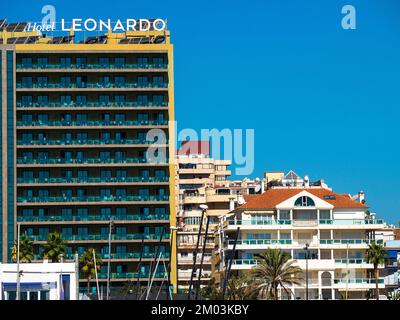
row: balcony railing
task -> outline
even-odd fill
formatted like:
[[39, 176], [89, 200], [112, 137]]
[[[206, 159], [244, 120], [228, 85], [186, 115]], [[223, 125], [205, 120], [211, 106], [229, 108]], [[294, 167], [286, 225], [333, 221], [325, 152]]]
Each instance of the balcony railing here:
[[[292, 243], [292, 240], [290, 239], [244, 239], [242, 240], [237, 240], [237, 245], [267, 245], [278, 244], [287, 245]], [[228, 243], [230, 245], [234, 245], [235, 241], [236, 240], [229, 240]]]
[[104, 159], [98, 158], [71, 159], [50, 158], [44, 159], [22, 158], [17, 158], [17, 164], [97, 164], [128, 163], [146, 163], [147, 159], [143, 157], [142, 158], [136, 157], [131, 158], [119, 158], [121, 159], [109, 158]]
[[318, 224], [327, 224], [332, 225], [330, 224], [337, 225], [361, 225], [378, 224], [382, 224], [384, 223], [383, 219], [337, 219], [331, 220], [333, 219], [320, 219]]
[[67, 108], [74, 107], [78, 108], [99, 107], [158, 107], [164, 107], [168, 106], [168, 102], [160, 102], [162, 103], [154, 102], [142, 102], [136, 101], [114, 102], [77, 102], [71, 101], [70, 103], [54, 102], [44, 102], [40, 103], [38, 102], [34, 102], [24, 103], [19, 101], [15, 106], [22, 108], [30, 108], [34, 107], [39, 108], [46, 108], [69, 107]]
[[232, 220], [228, 220], [228, 224], [231, 225], [289, 225], [291, 224], [291, 220], [272, 220], [266, 219], [264, 220], [235, 220], [237, 221]]
[[[76, 139], [66, 140], [62, 139], [58, 140], [52, 140], [31, 140], [27, 141], [21, 140], [17, 140], [17, 145], [93, 145], [116, 144], [124, 144], [128, 145], [147, 144], [147, 145], [156, 143], [154, 141], [150, 141], [137, 139], [122, 139], [118, 140], [112, 139], [105, 140], [97, 139]], [[166, 144], [169, 142], [165, 142]]]
[[32, 203], [65, 202], [101, 202], [105, 201], [109, 202], [140, 201], [168, 201], [170, 196], [126, 196], [122, 197], [116, 196], [109, 196], [105, 197], [99, 196], [74, 197], [73, 197], [52, 196], [48, 197], [17, 197], [17, 203]]
[[[347, 284], [345, 283], [354, 284], [374, 284], [376, 283], [374, 278], [371, 279], [367, 278], [353, 278], [347, 279], [343, 278], [345, 279], [334, 279], [334, 283], [337, 284]], [[378, 283], [382, 284], [383, 282], [384, 284], [384, 278], [380, 278], [379, 280], [378, 278]]]
[[327, 245], [336, 244], [366, 244], [375, 243], [382, 244], [384, 243], [383, 239], [372, 240], [368, 239], [322, 239], [318, 242], [320, 242], [320, 244], [329, 244]]
[[[132, 252], [128, 253], [111, 253], [111, 259], [140, 259], [141, 253], [139, 252]], [[152, 252], [150, 253], [143, 253], [142, 258], [145, 259], [154, 258], [156, 254], [156, 252]], [[101, 254], [101, 258], [104, 259], [108, 259], [109, 256], [108, 253], [104, 253], [106, 254]], [[167, 258], [170, 256], [169, 252], [164, 252], [163, 254], [162, 252], [162, 257]]]
[[95, 83], [87, 83], [79, 85], [72, 83], [68, 84], [58, 83], [45, 83], [41, 84], [37, 83], [17, 83], [16, 86], [17, 89], [31, 89], [29, 88], [36, 89], [70, 89], [103, 88], [168, 88], [168, 83], [137, 83], [135, 82], [131, 83], [125, 82], [127, 83], [105, 83], [97, 82]]
[[76, 69], [80, 70], [89, 69], [167, 69], [169, 65], [160, 63], [152, 64], [94, 64], [26, 64], [18, 63], [16, 66], [17, 69], [30, 69], [35, 70], [40, 69], [38, 70], [45, 69]]
[[[63, 240], [68, 241], [86, 241], [105, 240], [109, 240], [109, 233], [105, 234], [96, 234], [74, 235], [62, 235]], [[138, 234], [124, 234], [122, 235], [112, 234], [111, 237], [112, 240], [142, 240], [144, 236], [144, 238], [148, 240], [160, 240], [160, 234], [142, 234], [136, 233]], [[47, 241], [47, 235], [26, 235], [34, 241]], [[162, 239], [169, 239], [169, 234], [165, 233], [162, 237]]]
[[367, 259], [361, 258], [358, 258], [354, 259], [336, 259], [334, 260], [336, 264], [363, 264], [368, 263]]
[[257, 265], [259, 262], [259, 260], [255, 259], [234, 259], [233, 262], [233, 264], [238, 265]]
[[79, 178], [73, 177], [75, 178], [32, 178], [34, 179], [17, 178], [17, 183], [24, 184], [60, 183], [118, 183], [141, 182], [168, 182], [170, 177], [119, 177], [121, 178], [115, 177], [106, 178], [96, 177]]
[[67, 126], [80, 126], [84, 127], [93, 126], [106, 126], [104, 127], [113, 126], [154, 126], [169, 125], [167, 120], [147, 120], [145, 121], [83, 121], [49, 121], [45, 122], [41, 121], [17, 121], [17, 126], [24, 127], [35, 127], [48, 126], [52, 127]]
[[[126, 272], [122, 273], [110, 273], [110, 278], [113, 279], [121, 279], [130, 278], [128, 279], [137, 278], [138, 276], [141, 278], [149, 278], [149, 272]], [[163, 272], [158, 272], [154, 274], [155, 279], [156, 278], [165, 278], [167, 273]], [[101, 279], [107, 279], [107, 273], [98, 273], [98, 278]], [[153, 274], [150, 275], [153, 276]]]
[[[70, 216], [54, 215], [52, 216], [18, 216], [17, 219], [18, 222], [41, 222], [64, 221], [110, 221], [110, 216], [95, 215], [79, 216]], [[135, 214], [127, 214], [129, 215], [118, 216], [114, 216], [111, 218], [115, 221], [131, 221], [129, 220], [137, 221], [158, 220], [162, 220], [169, 221], [169, 214], [151, 214], [147, 215]]]

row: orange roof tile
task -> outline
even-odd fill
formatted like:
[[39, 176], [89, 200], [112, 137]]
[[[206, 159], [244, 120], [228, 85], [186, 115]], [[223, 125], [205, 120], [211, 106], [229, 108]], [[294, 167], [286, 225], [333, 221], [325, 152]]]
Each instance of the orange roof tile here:
[[[281, 188], [272, 188], [263, 193], [263, 194], [246, 199], [247, 202], [237, 209], [275, 209], [277, 205], [303, 191], [306, 191], [323, 200], [331, 204], [336, 208], [368, 208], [365, 204], [360, 203], [350, 198], [348, 195], [338, 194], [327, 189], [321, 188]], [[327, 195], [335, 196], [335, 199], [323, 199]]]

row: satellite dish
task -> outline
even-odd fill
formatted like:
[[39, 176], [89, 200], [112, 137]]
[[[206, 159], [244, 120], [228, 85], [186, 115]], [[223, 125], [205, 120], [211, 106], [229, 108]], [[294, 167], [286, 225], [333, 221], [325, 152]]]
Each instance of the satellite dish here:
[[260, 191], [261, 189], [261, 185], [257, 184], [255, 187], [255, 191], [256, 193]]
[[208, 208], [208, 206], [204, 204], [200, 204], [199, 207], [203, 210], [207, 210]]
[[255, 180], [256, 182], [260, 182], [260, 178], [256, 177]]
[[245, 201], [243, 197], [239, 197], [238, 200], [238, 204], [241, 205], [245, 203]]

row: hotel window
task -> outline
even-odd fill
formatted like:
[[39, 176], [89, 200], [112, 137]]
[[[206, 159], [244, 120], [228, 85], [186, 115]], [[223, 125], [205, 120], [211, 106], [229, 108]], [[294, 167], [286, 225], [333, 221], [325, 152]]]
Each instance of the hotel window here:
[[115, 66], [119, 68], [123, 67], [125, 64], [125, 57], [115, 57]]
[[62, 235], [63, 239], [71, 239], [73, 234], [72, 229], [72, 227], [63, 227], [62, 230]]
[[320, 210], [320, 219], [323, 220], [329, 220], [330, 218], [330, 210]]
[[158, 170], [155, 170], [155, 177], [159, 178], [163, 178], [166, 177], [166, 171], [162, 169]]
[[84, 142], [85, 141], [88, 139], [88, 133], [86, 132], [78, 132], [77, 135], [77, 140]]
[[111, 208], [107, 207], [103, 207], [101, 208], [100, 209], [100, 213], [102, 218], [106, 218], [108, 219], [111, 215]]
[[85, 95], [77, 95], [76, 97], [76, 101], [77, 105], [82, 105], [86, 104], [87, 100], [87, 96]]
[[86, 114], [80, 114], [80, 113], [76, 115], [77, 122], [81, 124], [84, 123], [86, 123], [88, 120], [88, 115]]
[[164, 207], [156, 207], [155, 210], [155, 214], [166, 214], [166, 208]]
[[164, 60], [163, 57], [154, 57], [153, 60], [153, 64], [155, 68], [159, 68], [163, 67]]
[[40, 95], [38, 96], [37, 97], [37, 101], [40, 107], [41, 106], [46, 106], [48, 104], [49, 98], [47, 95]]
[[49, 171], [47, 170], [42, 170], [40, 171], [39, 172], [39, 180], [42, 181], [47, 181], [49, 179], [50, 175]]
[[71, 142], [72, 140], [72, 133], [70, 132], [65, 132], [63, 135], [65, 141], [67, 142]]
[[115, 76], [114, 80], [115, 86], [119, 87], [123, 87], [125, 84], [125, 77], [123, 76]]
[[162, 76], [154, 76], [153, 75], [152, 80], [153, 85], [157, 87], [158, 86], [163, 86], [164, 82], [164, 77]]
[[23, 114], [22, 117], [22, 122], [25, 124], [30, 124], [28, 125], [32, 124], [33, 120], [33, 116], [30, 114]]
[[85, 57], [77, 57], [76, 60], [76, 64], [78, 68], [85, 68], [87, 63], [87, 58]]
[[141, 87], [147, 87], [148, 85], [148, 77], [146, 76], [138, 76], [137, 78], [138, 82], [138, 86]]
[[22, 216], [25, 217], [33, 217], [34, 215], [33, 209], [23, 209], [22, 212]]
[[61, 214], [64, 219], [68, 220], [72, 219], [72, 209], [70, 208], [61, 208]]
[[77, 192], [77, 197], [80, 198], [86, 198], [87, 194], [87, 190], [85, 189], [77, 189], [76, 194]]
[[118, 219], [126, 219], [127, 212], [127, 208], [123, 207], [120, 207], [116, 208], [116, 215]]
[[126, 96], [124, 95], [115, 95], [115, 100], [116, 104], [120, 105], [124, 104], [126, 100]]
[[109, 67], [110, 62], [109, 57], [99, 57], [99, 61], [100, 67]]
[[33, 173], [33, 171], [23, 171], [23, 179], [26, 180], [32, 180], [34, 176]]
[[60, 66], [63, 68], [69, 68], [71, 65], [71, 57], [60, 57]]
[[25, 76], [21, 78], [23, 79], [22, 80], [21, 82], [23, 87], [32, 87], [33, 81], [32, 82], [32, 77], [30, 77]]
[[48, 58], [46, 57], [38, 57], [37, 60], [37, 65], [40, 67], [45, 67], [48, 63]]
[[111, 133], [109, 132], [101, 132], [100, 135], [100, 140], [104, 141], [104, 142], [112, 140], [111, 139]]
[[39, 161], [44, 161], [48, 159], [48, 152], [43, 151], [39, 151], [41, 152], [38, 152], [38, 157]]
[[44, 124], [48, 123], [49, 117], [49, 115], [47, 114], [38, 114], [38, 121], [40, 124]]
[[117, 113], [115, 116], [115, 121], [120, 124], [121, 123], [125, 122], [126, 120], [126, 116], [125, 114]]
[[48, 80], [47, 76], [41, 76], [37, 77], [37, 83], [39, 87], [43, 87], [47, 86]]
[[119, 188], [117, 189], [116, 190], [116, 196], [118, 199], [122, 199], [126, 197], [127, 193], [127, 190], [124, 188]]
[[49, 228], [47, 227], [42, 227], [38, 229], [39, 238], [42, 239], [46, 239], [49, 233]]
[[126, 180], [127, 176], [127, 171], [125, 170], [117, 170], [116, 172], [116, 176], [117, 180], [121, 181], [122, 180]]
[[61, 190], [61, 193], [64, 200], [70, 200], [72, 197], [72, 190], [70, 189], [63, 189], [65, 190]]
[[72, 152], [68, 151], [64, 152], [61, 152], [61, 158], [66, 162], [70, 162], [72, 158]]
[[116, 227], [116, 234], [122, 236], [120, 235], [125, 236], [127, 233], [127, 228], [125, 227]]
[[313, 200], [309, 197], [305, 196], [301, 196], [303, 197], [300, 197], [296, 200], [294, 205], [297, 206], [304, 207], [315, 206], [315, 204]]
[[103, 86], [109, 86], [110, 84], [110, 76], [106, 76], [108, 75], [104, 76], [101, 76], [100, 80], [100, 84]]
[[87, 83], [87, 77], [85, 76], [77, 76], [76, 79], [76, 86], [79, 88], [85, 88]]
[[88, 235], [88, 227], [78, 227], [77, 232], [78, 230], [78, 236], [82, 236], [84, 237]]
[[139, 188], [138, 193], [140, 197], [148, 197], [150, 194], [150, 192], [148, 188]]
[[88, 215], [88, 208], [79, 208], [78, 207], [77, 212], [78, 217], [82, 218], [86, 218]]
[[43, 132], [39, 132], [37, 136], [39, 141], [43, 143], [46, 141], [47, 137], [47, 133]]
[[104, 188], [100, 189], [100, 196], [103, 198], [109, 198], [111, 195], [111, 189], [107, 188]]
[[111, 170], [100, 170], [100, 176], [102, 181], [110, 181], [111, 179]]
[[140, 122], [144, 122], [149, 120], [149, 114], [147, 113], [138, 113], [137, 116], [138, 121]]
[[33, 159], [33, 153], [31, 152], [24, 152], [22, 153], [22, 157], [24, 160], [28, 160], [28, 161]]
[[24, 95], [21, 97], [21, 101], [22, 105], [27, 106], [28, 106], [32, 105], [33, 99], [33, 97], [29, 95], [27, 96], [28, 95]]
[[140, 172], [140, 177], [145, 180], [148, 179], [150, 174], [149, 175], [150, 171], [146, 169], [142, 169], [138, 172]]
[[140, 210], [140, 214], [145, 215], [149, 215], [150, 213], [150, 208], [148, 207], [141, 207]]
[[146, 95], [137, 95], [137, 101], [138, 105], [143, 106], [147, 105], [148, 103], [148, 96]]
[[61, 76], [60, 78], [60, 82], [62, 87], [70, 87], [71, 83], [71, 77], [67, 76]]
[[146, 57], [138, 57], [137, 59], [137, 63], [139, 68], [146, 68], [148, 63], [148, 58]]
[[100, 154], [100, 160], [103, 162], [109, 161], [111, 156], [110, 152], [106, 151], [101, 151]]
[[124, 151], [116, 151], [115, 154], [115, 158], [117, 162], [119, 162], [123, 161], [126, 155]]
[[164, 101], [164, 96], [162, 95], [153, 95], [152, 98], [153, 105], [158, 105], [156, 106], [162, 105], [162, 104]]
[[81, 180], [86, 181], [88, 178], [88, 171], [86, 170], [79, 170], [77, 171], [78, 177], [78, 179]]
[[60, 103], [63, 105], [67, 105], [71, 104], [72, 98], [71, 100], [71, 95], [61, 95], [60, 98]]
[[25, 68], [31, 68], [32, 66], [32, 58], [30, 57], [23, 57], [22, 60], [22, 66]]
[[101, 105], [106, 105], [108, 104], [110, 100], [110, 96], [108, 95], [99, 95], [99, 101]]

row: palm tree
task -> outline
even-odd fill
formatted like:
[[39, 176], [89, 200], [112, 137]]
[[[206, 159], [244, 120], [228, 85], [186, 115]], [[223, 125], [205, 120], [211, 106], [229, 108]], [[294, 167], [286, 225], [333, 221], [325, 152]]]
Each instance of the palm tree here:
[[66, 241], [62, 240], [61, 234], [57, 232], [53, 232], [48, 234], [47, 242], [43, 245], [43, 257], [49, 259], [53, 262], [59, 262], [59, 256], [66, 253]]
[[376, 300], [379, 300], [379, 287], [378, 283], [379, 279], [379, 272], [378, 265], [384, 264], [386, 253], [383, 247], [383, 245], [372, 242], [367, 250], [367, 262], [373, 264], [373, 268], [374, 270], [376, 287], [375, 292], [376, 296]]
[[[20, 245], [19, 256], [20, 262], [25, 262], [30, 263], [34, 258], [33, 242], [29, 237], [25, 235], [21, 235], [20, 238]], [[12, 259], [13, 261], [17, 261], [17, 250], [18, 242], [16, 239], [12, 248]]]
[[[95, 266], [93, 252], [94, 248], [89, 248], [84, 251], [84, 252], [82, 256], [80, 256], [79, 261], [80, 266], [82, 273], [86, 275], [87, 277], [87, 294], [91, 293], [90, 292], [90, 282], [93, 275], [94, 277], [96, 272], [95, 270]], [[102, 263], [100, 256], [96, 253], [95, 252], [96, 266], [97, 271], [99, 271]]]
[[279, 249], [268, 249], [267, 251], [256, 256], [258, 262], [257, 266], [252, 269], [251, 268], [252, 286], [259, 296], [269, 298], [274, 300], [278, 300], [278, 288], [279, 286], [289, 294], [288, 286], [295, 284], [300, 284], [302, 271], [301, 267], [294, 266], [295, 260], [289, 261], [291, 258], [290, 254]]
[[251, 287], [247, 284], [251, 283], [251, 278], [249, 273], [243, 273], [238, 276], [233, 276], [228, 280], [227, 287], [227, 296], [228, 300], [242, 300], [257, 299], [257, 292], [251, 289]]

